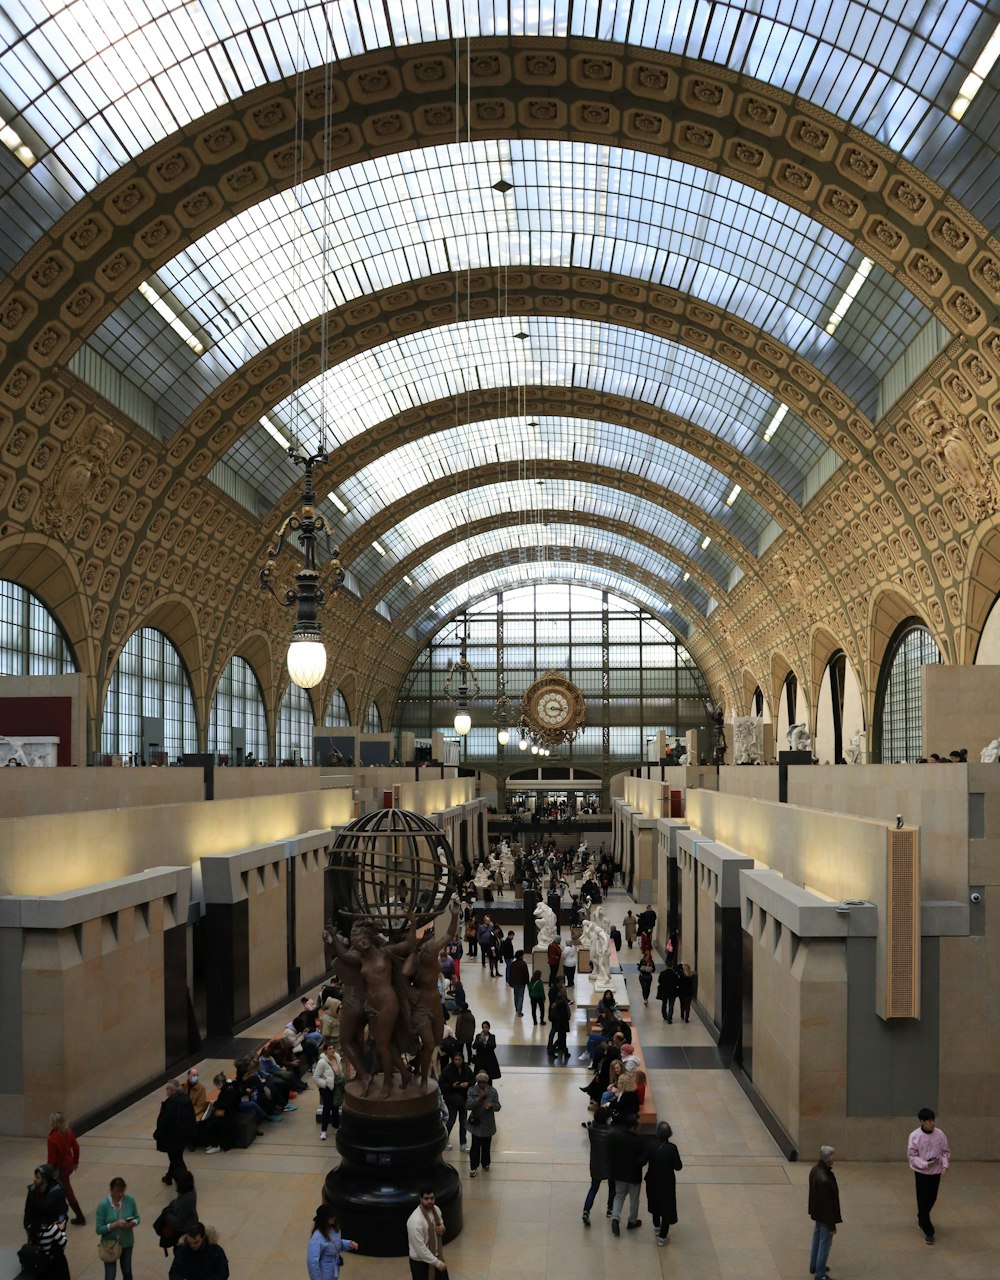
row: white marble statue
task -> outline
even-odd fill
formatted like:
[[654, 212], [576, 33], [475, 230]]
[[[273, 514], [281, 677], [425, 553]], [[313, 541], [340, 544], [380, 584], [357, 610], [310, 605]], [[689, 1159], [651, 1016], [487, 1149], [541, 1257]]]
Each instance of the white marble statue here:
[[844, 758], [848, 764], [854, 765], [864, 763], [864, 732], [859, 730], [853, 734], [844, 750]]
[[580, 947], [589, 948], [591, 967], [591, 977], [595, 991], [601, 986], [610, 986], [611, 975], [610, 968], [610, 934], [592, 919], [584, 920], [580, 938]]
[[812, 748], [811, 739], [806, 723], [798, 723], [790, 726], [787, 732], [786, 738], [789, 750], [794, 751], [811, 752]]
[[735, 765], [755, 764], [763, 759], [763, 721], [761, 716], [734, 717]]
[[32, 736], [18, 736], [10, 737], [0, 734], [0, 767], [6, 766], [10, 760], [17, 761], [21, 766], [32, 767], [55, 767], [57, 763], [57, 750], [60, 739], [56, 737]]
[[480, 863], [477, 867], [474, 876], [474, 884], [477, 889], [481, 890], [492, 886], [492, 877], [490, 871], [484, 864]]
[[997, 763], [1000, 752], [1000, 739], [994, 739], [985, 747], [981, 750], [980, 757], [981, 763]]
[[534, 920], [536, 928], [538, 945], [546, 947], [555, 940], [558, 927], [555, 912], [545, 903], [538, 903], [534, 910]]

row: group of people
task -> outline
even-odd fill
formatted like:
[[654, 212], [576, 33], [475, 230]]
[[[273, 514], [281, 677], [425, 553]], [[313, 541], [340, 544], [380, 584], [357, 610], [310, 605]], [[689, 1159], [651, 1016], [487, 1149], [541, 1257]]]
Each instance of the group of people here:
[[662, 1120], [657, 1126], [655, 1138], [651, 1140], [640, 1135], [638, 1113], [629, 1112], [617, 1122], [608, 1107], [599, 1107], [588, 1127], [591, 1183], [583, 1206], [582, 1221], [587, 1228], [591, 1226], [591, 1211], [602, 1182], [607, 1182], [607, 1216], [610, 1220], [612, 1233], [618, 1237], [621, 1233], [621, 1217], [628, 1200], [627, 1231], [637, 1230], [644, 1224], [639, 1215], [641, 1191], [645, 1182], [647, 1208], [656, 1236], [657, 1244], [661, 1246], [668, 1244], [670, 1227], [677, 1223], [676, 1175], [683, 1167], [670, 1125]]

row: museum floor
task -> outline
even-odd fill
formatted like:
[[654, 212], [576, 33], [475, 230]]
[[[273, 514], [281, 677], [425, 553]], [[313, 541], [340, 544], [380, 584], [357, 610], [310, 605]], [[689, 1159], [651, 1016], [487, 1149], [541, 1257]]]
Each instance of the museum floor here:
[[[666, 1026], [654, 1004], [633, 1012], [643, 1047], [691, 1051], [652, 1053], [651, 1078], [661, 1118], [670, 1119], [685, 1168], [679, 1179], [679, 1220], [667, 1249], [657, 1249], [647, 1215], [642, 1229], [613, 1238], [599, 1196], [589, 1231], [579, 1218], [588, 1178], [584, 1098], [577, 1090], [587, 1076], [574, 1060], [567, 1068], [547, 1066], [544, 1029], [513, 1015], [509, 990], [474, 962], [463, 963], [463, 978], [476, 1019], [490, 1018], [501, 1049], [500, 1113], [491, 1173], [469, 1181], [468, 1160], [456, 1147], [447, 1155], [463, 1173], [466, 1229], [445, 1251], [452, 1280], [505, 1280], [514, 1275], [566, 1278], [618, 1273], [678, 1275], [703, 1279], [806, 1277], [811, 1226], [806, 1216], [806, 1183], [811, 1160], [785, 1162], [700, 1024]], [[928, 1249], [915, 1225], [912, 1178], [906, 1165], [846, 1164], [838, 1167], [844, 1223], [834, 1242], [831, 1265], [834, 1277], [979, 1280], [996, 1275], [1000, 1256], [1000, 1164], [965, 1164], [958, 1150], [935, 1215], [939, 1242]], [[235, 1280], [303, 1275], [310, 1220], [326, 1173], [337, 1155], [333, 1143], [321, 1144], [313, 1117], [315, 1090], [300, 1098], [300, 1111], [271, 1126], [249, 1150], [190, 1157], [203, 1220], [217, 1229]], [[94, 1208], [114, 1174], [124, 1176], [144, 1218], [132, 1262], [136, 1280], [167, 1275], [168, 1265], [148, 1228], [171, 1194], [159, 1180], [166, 1164], [150, 1140], [160, 1095], [159, 1090], [83, 1136], [81, 1167], [73, 1183], [89, 1220], [87, 1228], [70, 1228], [69, 1263], [72, 1277], [101, 1278], [92, 1223]], [[6, 1280], [12, 1251], [20, 1242], [24, 1188], [44, 1154], [44, 1142], [0, 1138], [0, 1280]], [[406, 1276], [406, 1260], [349, 1256], [344, 1280]], [[284, 1018], [277, 1014], [241, 1038], [241, 1043], [279, 1028]], [[617, 891], [609, 903], [611, 918], [619, 921], [630, 903]], [[207, 1081], [221, 1063], [204, 1061], [200, 1072]], [[640, 997], [634, 971], [627, 981], [634, 1000]]]

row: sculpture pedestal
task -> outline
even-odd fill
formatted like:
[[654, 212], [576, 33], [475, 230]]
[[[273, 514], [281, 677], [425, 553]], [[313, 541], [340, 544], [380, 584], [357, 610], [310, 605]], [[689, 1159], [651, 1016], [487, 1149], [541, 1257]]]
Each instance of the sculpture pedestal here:
[[403, 1091], [395, 1082], [388, 1098], [380, 1101], [381, 1075], [374, 1078], [368, 1096], [363, 1098], [357, 1081], [348, 1084], [336, 1142], [342, 1161], [326, 1178], [322, 1197], [336, 1209], [344, 1236], [358, 1242], [360, 1253], [372, 1256], [400, 1257], [407, 1256], [406, 1220], [418, 1204], [420, 1188], [432, 1187], [445, 1224], [445, 1243], [459, 1234], [462, 1228], [461, 1184], [458, 1172], [440, 1158], [448, 1140], [439, 1112], [437, 1086], [431, 1083], [425, 1088], [416, 1082]]

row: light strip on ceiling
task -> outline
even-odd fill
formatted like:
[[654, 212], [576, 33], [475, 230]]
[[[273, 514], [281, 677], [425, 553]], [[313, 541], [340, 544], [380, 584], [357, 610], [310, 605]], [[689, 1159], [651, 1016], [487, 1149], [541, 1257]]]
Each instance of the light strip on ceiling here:
[[330, 491], [327, 496], [330, 502], [343, 514], [348, 514], [350, 509], [338, 496], [334, 491]]
[[832, 313], [825, 330], [828, 335], [832, 335], [840, 324], [874, 266], [874, 261], [866, 257], [862, 260]]
[[741, 484], [736, 483], [726, 500], [726, 506], [731, 507], [742, 490]]
[[170, 306], [152, 287], [148, 282], [141, 282], [138, 286], [138, 291], [152, 307], [197, 355], [203, 354], [205, 347], [194, 333], [180, 318]]
[[27, 167], [33, 166], [37, 161], [37, 157], [27, 145], [13, 127], [0, 116], [0, 142], [5, 146]]
[[413, 586], [412, 580], [409, 575], [403, 574], [402, 580], [406, 585]]
[[683, 576], [683, 581], [686, 582], [690, 579], [690, 572], [685, 572]]
[[773, 436], [788, 412], [788, 406], [782, 403], [775, 412], [768, 426], [765, 430], [763, 437], [764, 442], [769, 442]]
[[270, 418], [265, 415], [259, 419], [260, 424], [271, 437], [277, 442], [287, 449], [290, 445], [290, 441], [275, 424]]
[[376, 540], [374, 540], [371, 545], [381, 557], [387, 555], [385, 548]]
[[701, 544], [701, 549], [703, 550], [707, 549], [711, 542], [711, 537], [708, 535], [706, 535], [703, 540]]
[[963, 82], [954, 101], [949, 109], [949, 114], [956, 120], [961, 120], [976, 95], [979, 91], [1000, 55], [1000, 24], [998, 22], [974, 66]]

